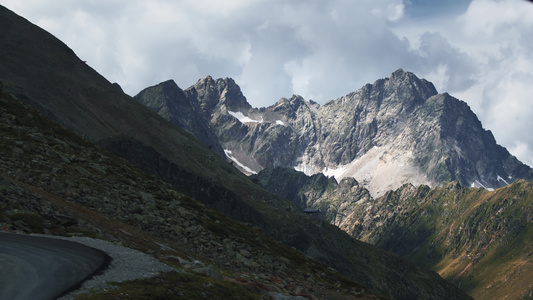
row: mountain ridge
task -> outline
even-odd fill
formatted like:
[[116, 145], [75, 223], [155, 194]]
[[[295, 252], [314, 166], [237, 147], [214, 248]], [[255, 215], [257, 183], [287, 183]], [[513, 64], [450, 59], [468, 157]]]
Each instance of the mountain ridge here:
[[[439, 186], [455, 180], [466, 186], [482, 187], [490, 189], [501, 187], [517, 178], [533, 179], [533, 170], [519, 161], [503, 147], [497, 144], [491, 132], [485, 129], [466, 103], [445, 93], [439, 94], [432, 83], [400, 68], [391, 74], [390, 78], [379, 79], [348, 95], [326, 102], [323, 106], [297, 95], [279, 100], [272, 106], [252, 109], [233, 80], [206, 77], [187, 89], [190, 103], [209, 103], [200, 115], [187, 117], [207, 119], [220, 144], [246, 174], [256, 173], [265, 168], [290, 167], [310, 175], [320, 173], [336, 177], [338, 181], [345, 177], [353, 177], [370, 191], [375, 198], [404, 184]], [[238, 91], [232, 105], [228, 105], [232, 96], [224, 92], [228, 85], [221, 82], [229, 82], [232, 89]], [[197, 97], [197, 91], [211, 90], [208, 102], [205, 95]], [[150, 99], [137, 95], [136, 99], [142, 103], [149, 103]], [[193, 130], [189, 130], [192, 135], [199, 136]]]

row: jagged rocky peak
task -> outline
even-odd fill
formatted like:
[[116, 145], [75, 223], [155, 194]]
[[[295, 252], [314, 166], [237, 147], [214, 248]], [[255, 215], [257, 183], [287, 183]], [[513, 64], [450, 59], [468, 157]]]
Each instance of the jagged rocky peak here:
[[289, 100], [289, 101], [292, 105], [297, 106], [303, 105], [307, 102], [306, 101], [302, 96], [295, 94], [294, 95], [293, 94]]
[[177, 106], [183, 106], [183, 101], [186, 101], [185, 92], [172, 80], [168, 80], [144, 89], [133, 98], [155, 111], [167, 120], [171, 120], [172, 116], [172, 109]]
[[224, 102], [228, 110], [237, 111], [249, 111], [252, 107], [248, 102], [246, 98], [243, 94], [240, 88], [233, 79], [229, 78], [225, 78], [223, 79], [217, 79], [216, 82], [220, 90], [222, 90], [221, 94], [221, 98]]
[[341, 111], [348, 109], [351, 114], [378, 115], [376, 113], [393, 115], [404, 114], [410, 114], [418, 105], [423, 104], [425, 100], [432, 96], [437, 94], [437, 90], [431, 82], [419, 78], [414, 74], [400, 69], [391, 74], [391, 78], [378, 79], [372, 84], [367, 84], [358, 90], [340, 98], [327, 102], [324, 106], [331, 110]]
[[184, 97], [185, 95], [183, 90], [178, 86], [174, 80], [170, 79], [153, 86], [144, 89], [138, 93], [137, 97], [148, 98], [147, 94], [151, 93], [155, 95], [157, 93], [158, 98], [161, 100], [168, 100], [176, 98], [176, 96]]
[[[437, 160], [446, 165], [447, 172], [436, 171], [432, 173], [440, 175], [449, 174], [437, 181], [446, 181], [457, 180], [462, 184], [476, 187], [495, 188], [506, 185], [518, 178], [532, 178], [532, 172], [530, 168], [522, 164], [503, 147], [497, 144], [492, 132], [483, 128], [481, 123], [475, 114], [465, 102], [444, 93], [434, 96], [427, 100], [427, 109], [421, 115], [429, 114], [427, 118], [432, 117], [438, 120], [438, 139], [441, 143], [435, 143], [427, 147], [421, 147], [420, 150], [425, 151], [429, 156], [419, 155], [419, 157], [433, 156], [428, 163], [429, 167], [438, 165]], [[439, 152], [438, 148], [447, 150]], [[462, 172], [457, 172], [456, 169], [462, 169]]]
[[[351, 128], [367, 137], [371, 137], [377, 134], [379, 127], [391, 129], [403, 126], [406, 120], [411, 117], [415, 109], [426, 101], [429, 97], [438, 94], [433, 84], [423, 79], [420, 79], [413, 74], [399, 69], [392, 74], [390, 78], [386, 78], [377, 80], [372, 84], [367, 84], [360, 89], [347, 95], [334, 100], [329, 101], [320, 108], [320, 112], [324, 115], [326, 124], [334, 128], [345, 129]], [[351, 136], [355, 133], [346, 132]], [[353, 155], [348, 155], [351, 160]], [[365, 146], [364, 151], [369, 149]], [[369, 127], [364, 130], [364, 126]], [[358, 136], [359, 139], [363, 136]], [[361, 152], [357, 150], [356, 153]]]
[[189, 98], [198, 100], [202, 109], [206, 113], [212, 111], [219, 101], [220, 94], [216, 88], [215, 82], [210, 75], [200, 79], [192, 86], [185, 90]]
[[201, 106], [205, 113], [210, 114], [215, 110], [217, 106], [224, 105], [227, 110], [232, 111], [246, 112], [252, 108], [243, 94], [240, 88], [233, 79], [229, 78], [219, 79], [214, 80], [210, 75], [198, 80], [196, 84], [186, 90], [191, 98], [195, 98], [199, 101]]
[[308, 101], [302, 97], [303, 96], [296, 94], [294, 94], [289, 98], [282, 97], [273, 105], [270, 107], [286, 106], [288, 105], [292, 107], [298, 107], [302, 105], [308, 105], [319, 106], [319, 104], [313, 101], [312, 100]]
[[437, 94], [437, 91], [433, 84], [427, 80], [418, 78], [415, 74], [411, 72], [407, 72], [402, 69], [398, 69], [398, 70], [392, 73], [390, 78], [385, 80], [389, 86], [388, 86], [390, 90], [394, 90], [400, 92], [407, 90], [411, 90], [415, 92], [412, 96], [416, 100], [424, 100], [428, 98], [433, 95]]
[[173, 90], [181, 90], [173, 79], [169, 79], [169, 80], [164, 81], [157, 85], [155, 86], [161, 86], [163, 88], [168, 89], [166, 88]]
[[310, 106], [319, 106], [306, 101], [302, 96], [294, 94], [289, 99], [285, 98], [281, 98], [278, 102], [271, 106], [266, 109], [268, 111], [280, 113], [284, 114], [288, 118], [295, 119], [299, 110], [303, 107], [306, 108]]
[[168, 80], [143, 90], [133, 98], [149, 107], [163, 117], [194, 136], [202, 143], [210, 148], [216, 153], [224, 157], [225, 155], [216, 135], [210, 127], [206, 116], [196, 98], [191, 99], [186, 92], [181, 89], [173, 80]]
[[372, 102], [375, 102], [374, 106], [379, 109], [382, 105], [388, 108], [397, 107], [396, 113], [411, 113], [417, 105], [424, 103], [426, 99], [437, 94], [437, 90], [431, 82], [419, 78], [414, 74], [400, 69], [391, 74], [390, 78], [376, 80], [373, 85], [368, 84], [361, 89], [361, 98], [365, 98]]

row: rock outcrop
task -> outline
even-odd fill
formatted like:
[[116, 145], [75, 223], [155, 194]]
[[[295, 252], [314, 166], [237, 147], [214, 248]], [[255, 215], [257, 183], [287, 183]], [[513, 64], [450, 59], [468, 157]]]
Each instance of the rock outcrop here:
[[309, 177], [303, 173], [290, 168], [276, 168], [272, 169], [265, 169], [258, 173], [251, 176], [252, 180], [256, 181], [268, 190], [292, 202], [300, 207], [302, 211], [315, 215], [318, 218], [325, 220], [334, 225], [341, 227], [345, 223], [347, 215], [351, 214], [360, 203], [373, 200], [368, 190], [360, 186], [356, 180], [350, 177], [342, 179], [339, 183], [333, 178], [329, 178], [320, 173]]
[[181, 128], [190, 133], [196, 138], [222, 157], [226, 156], [218, 141], [217, 137], [209, 125], [208, 121], [205, 116], [201, 111], [200, 103], [194, 101], [190, 101], [184, 91], [180, 89], [173, 80], [170, 80], [146, 89], [142, 91], [134, 98], [146, 105], [167, 120], [177, 125]]

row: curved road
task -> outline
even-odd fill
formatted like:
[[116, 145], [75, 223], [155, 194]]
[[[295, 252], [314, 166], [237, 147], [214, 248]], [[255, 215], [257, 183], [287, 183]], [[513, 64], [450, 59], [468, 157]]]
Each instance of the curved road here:
[[82, 282], [103, 269], [109, 264], [110, 259], [104, 252], [73, 242], [58, 239], [0, 232], [0, 299], [37, 299], [55, 299], [73, 289], [77, 288]]

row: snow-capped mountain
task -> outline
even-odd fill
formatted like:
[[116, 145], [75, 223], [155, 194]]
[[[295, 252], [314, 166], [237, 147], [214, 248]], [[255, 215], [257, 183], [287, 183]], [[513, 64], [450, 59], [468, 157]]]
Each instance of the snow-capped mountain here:
[[[229, 159], [244, 172], [249, 174], [258, 172], [266, 168], [290, 167], [310, 175], [320, 173], [335, 177], [339, 182], [345, 177], [353, 177], [375, 197], [397, 188], [406, 183], [434, 186], [457, 180], [463, 185], [490, 188], [502, 187], [518, 178], [533, 179], [533, 171], [514, 157], [503, 147], [497, 144], [491, 132], [483, 129], [482, 124], [466, 103], [446, 94], [439, 94], [432, 83], [400, 69], [394, 72], [391, 76], [366, 85], [357, 91], [321, 105], [294, 95], [288, 99], [283, 98], [270, 107], [262, 108], [252, 108], [234, 81], [230, 78], [213, 80], [209, 75], [184, 91], [179, 90], [173, 94], [181, 95], [175, 99], [167, 96], [162, 97], [160, 90], [165, 83], [143, 90], [136, 98], [211, 146], [219, 144]], [[218, 140], [204, 138], [207, 130], [211, 130]], [[206, 124], [199, 126], [182, 126], [188, 124]]]

